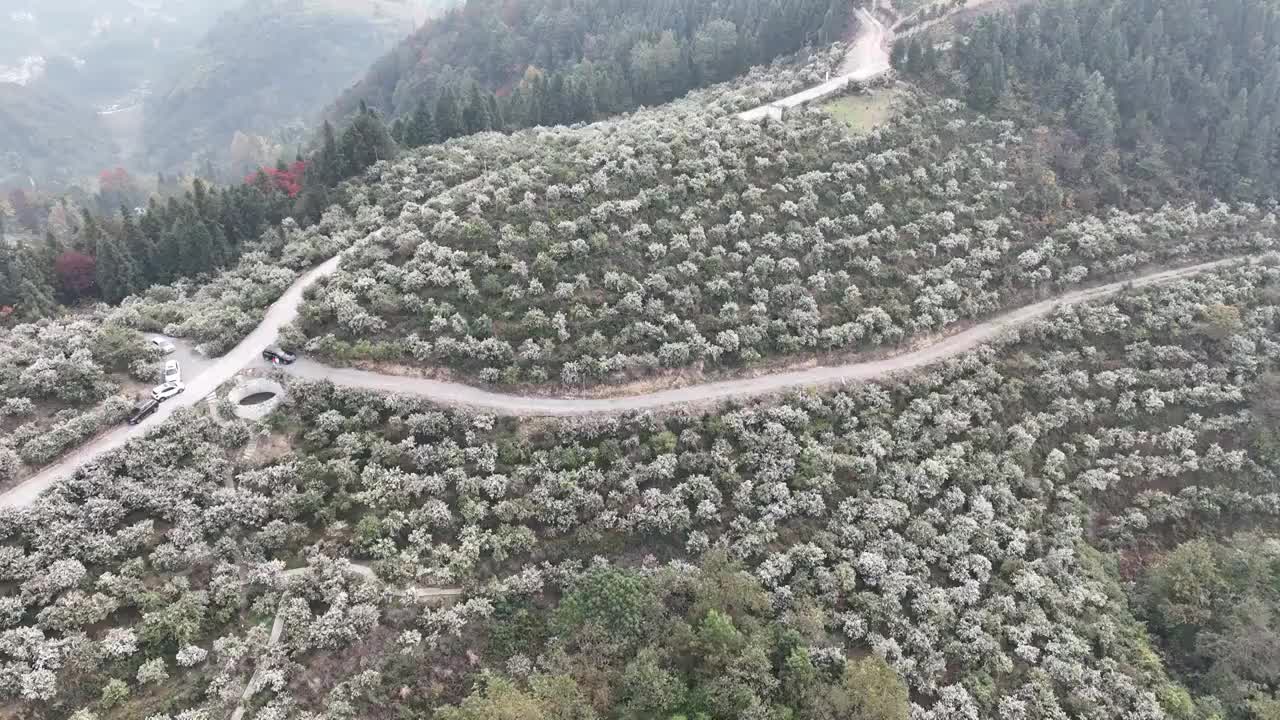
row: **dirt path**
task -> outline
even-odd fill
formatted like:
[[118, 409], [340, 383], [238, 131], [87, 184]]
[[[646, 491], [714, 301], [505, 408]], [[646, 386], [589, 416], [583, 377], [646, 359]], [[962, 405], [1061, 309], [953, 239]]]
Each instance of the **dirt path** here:
[[859, 32], [835, 76], [818, 85], [738, 114], [738, 118], [747, 121], [755, 121], [769, 116], [777, 117], [785, 110], [802, 106], [843, 91], [850, 82], [864, 82], [890, 70], [890, 56], [891, 32], [871, 13], [860, 7], [854, 11], [859, 20]]
[[[464, 591], [460, 588], [451, 588], [411, 586], [398, 593], [419, 600], [430, 600], [460, 596]], [[230, 720], [242, 720], [249, 702], [259, 689], [261, 668], [255, 667], [236, 707], [230, 716]], [[263, 652], [266, 653], [282, 640], [284, 629], [284, 618], [282, 612], [286, 603], [281, 601], [280, 608], [274, 619], [268, 641]], [[354, 574], [372, 582], [378, 580], [371, 567], [349, 562], [348, 569]], [[294, 577], [305, 573], [309, 568], [303, 567], [282, 571], [285, 577]]]
[[391, 376], [350, 368], [334, 368], [303, 359], [287, 369], [290, 374], [311, 380], [327, 380], [343, 386], [424, 396], [439, 403], [481, 410], [503, 416], [576, 416], [656, 409], [671, 406], [704, 406], [727, 400], [766, 396], [800, 387], [819, 388], [880, 379], [930, 365], [969, 351], [993, 339], [1007, 329], [1044, 316], [1057, 307], [1076, 304], [1113, 294], [1127, 287], [1142, 287], [1183, 278], [1243, 260], [1236, 258], [1149, 273], [1143, 276], [1070, 293], [1013, 310], [922, 348], [881, 359], [768, 374], [757, 377], [726, 380], [642, 394], [607, 398], [573, 398], [535, 397], [493, 392], [458, 383], [411, 377]]
[[[1075, 304], [1111, 295], [1127, 287], [1142, 287], [1179, 279], [1253, 258], [1238, 257], [1154, 272], [1139, 277], [1069, 293], [1013, 310], [922, 348], [878, 360], [817, 367], [611, 398], [558, 398], [498, 393], [458, 383], [393, 375], [386, 375], [350, 368], [333, 368], [304, 358], [285, 369], [291, 376], [377, 391], [420, 395], [442, 404], [477, 409], [504, 416], [577, 416], [657, 409], [672, 406], [702, 406], [726, 400], [765, 396], [800, 387], [823, 388], [848, 383], [880, 379], [940, 362], [990, 341], [1008, 328], [1043, 316], [1058, 306]], [[180, 407], [193, 405], [258, 357], [261, 348], [273, 342], [280, 328], [296, 316], [304, 288], [337, 268], [336, 257], [300, 278], [269, 311], [265, 321], [244, 341], [188, 385], [189, 391], [165, 403], [162, 410], [137, 427], [122, 427], [85, 446], [0, 497], [0, 508], [27, 506], [55, 481], [81, 465], [141, 434]]]
[[957, 13], [990, 4], [997, 0], [966, 0], [965, 4], [959, 8], [950, 10], [944, 15], [918, 23], [906, 29], [900, 29], [901, 25], [915, 15], [915, 14], [900, 18], [892, 27], [891, 31], [895, 37], [908, 37], [928, 29], [941, 22], [949, 19]]

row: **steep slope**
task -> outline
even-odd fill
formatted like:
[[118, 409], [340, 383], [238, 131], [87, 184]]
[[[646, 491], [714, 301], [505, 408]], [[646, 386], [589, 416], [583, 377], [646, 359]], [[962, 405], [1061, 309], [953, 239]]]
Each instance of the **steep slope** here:
[[115, 158], [115, 150], [93, 111], [62, 96], [40, 88], [0, 82], [0, 186], [11, 183], [26, 183], [29, 177], [39, 180], [65, 180], [106, 167]]
[[226, 152], [236, 131], [269, 136], [287, 123], [306, 122], [396, 41], [410, 31], [432, 5], [431, 0], [380, 0], [364, 3], [341, 0], [271, 0], [267, 2], [249, 2], [223, 16], [188, 59], [176, 67], [147, 102], [145, 128], [148, 155], [157, 168], [176, 168], [206, 150], [215, 157]]
[[941, 46], [946, 37], [916, 38], [895, 53], [909, 74], [965, 99], [970, 106], [983, 112], [1066, 127], [1044, 149], [1056, 155], [1055, 170], [1063, 179], [1093, 186], [1095, 202], [1121, 203], [1131, 199], [1158, 204], [1173, 191], [1188, 190], [1218, 197], [1239, 197], [1260, 203], [1272, 199], [1280, 166], [1280, 6], [1266, 0], [1183, 0], [1167, 3], [1114, 0], [1052, 0], [974, 21], [960, 28], [970, 42], [950, 44], [945, 52], [922, 52], [927, 45]]
[[347, 117], [362, 100], [392, 116], [412, 111], [420, 101], [435, 103], [442, 90], [476, 83], [485, 94], [495, 92], [509, 103], [508, 114], [520, 114], [516, 125], [590, 120], [596, 116], [669, 100], [693, 88], [733, 77], [752, 65], [765, 62], [808, 44], [826, 44], [841, 39], [847, 31], [852, 5], [845, 0], [790, 0], [775, 3], [758, 0], [602, 0], [469, 0], [465, 7], [427, 24], [378, 61], [361, 81], [343, 95], [329, 111], [334, 118]]
[[234, 6], [239, 0], [148, 0], [144, 2], [128, 0], [13, 0], [4, 4], [5, 22], [0, 22], [0, 78], [7, 75], [35, 82], [47, 82], [50, 89], [94, 106], [118, 104], [142, 87], [203, 35], [220, 13]]

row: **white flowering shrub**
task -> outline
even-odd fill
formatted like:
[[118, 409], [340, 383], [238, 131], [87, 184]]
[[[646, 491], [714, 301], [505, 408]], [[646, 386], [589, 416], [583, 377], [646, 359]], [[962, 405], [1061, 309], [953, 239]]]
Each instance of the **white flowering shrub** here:
[[[685, 613], [699, 564], [731, 558], [760, 593], [750, 612], [769, 616], [808, 650], [791, 664], [836, 674], [844, 654], [873, 656], [909, 687], [920, 717], [1162, 717], [1177, 688], [1148, 648], [1105, 556], [1123, 560], [1217, 528], [1272, 527], [1280, 511], [1273, 485], [1280, 381], [1275, 379], [1280, 269], [1254, 264], [1058, 311], [984, 348], [902, 378], [696, 414], [676, 412], [529, 423], [442, 409], [421, 398], [365, 393], [322, 383], [293, 382], [284, 408], [294, 452], [252, 469], [234, 464], [242, 437], [188, 412], [57, 485], [28, 510], [0, 512], [0, 582], [14, 589], [0, 605], [0, 702], [24, 702], [43, 715], [95, 704], [110, 680], [122, 678], [160, 695], [195, 682], [213, 718], [250, 688], [255, 711], [373, 716], [373, 704], [410, 711], [432, 686], [460, 688], [460, 675], [487, 669], [533, 683], [558, 667], [551, 643], [590, 624], [571, 619], [624, 610], [633, 629], [652, 625], [637, 588], [597, 604], [574, 600], [571, 617], [548, 612], [575, 584], [612, 562], [634, 566], [637, 577], [664, 577]], [[727, 624], [717, 619], [705, 631], [734, 646]], [[604, 652], [616, 635], [574, 640]], [[304, 690], [322, 673], [326, 694]], [[658, 677], [637, 663], [628, 678]]]
[[143, 685], [163, 682], [169, 678], [164, 658], [153, 658], [142, 663], [137, 672], [136, 678], [139, 684]]
[[[1047, 229], [1037, 210], [1023, 210], [1020, 190], [1041, 154], [1011, 124], [957, 117], [960, 108], [950, 103], [921, 107], [863, 138], [819, 113], [801, 113], [785, 123], [748, 124], [724, 116], [716, 106], [693, 100], [581, 128], [525, 131], [510, 137], [482, 135], [404, 156], [351, 194], [364, 218], [338, 273], [321, 283], [286, 336], [317, 354], [341, 361], [374, 360], [453, 368], [485, 383], [557, 383], [571, 387], [657, 373], [734, 368], [781, 355], [844, 353], [892, 345], [978, 318], [1035, 295], [1160, 264], [1261, 250], [1274, 246], [1277, 230], [1269, 210], [1253, 206], [1173, 207], [1092, 217], [1059, 207]], [[456, 166], [481, 161], [488, 171], [459, 174]]]
[[187, 646], [178, 651], [176, 658], [177, 664], [182, 667], [192, 667], [205, 661], [208, 651], [198, 646]]

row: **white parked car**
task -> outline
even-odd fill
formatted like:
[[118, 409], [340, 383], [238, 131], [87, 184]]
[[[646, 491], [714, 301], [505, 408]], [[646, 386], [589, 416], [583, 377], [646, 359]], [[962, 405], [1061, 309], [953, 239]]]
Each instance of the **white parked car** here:
[[158, 349], [164, 354], [168, 354], [172, 353], [176, 350], [174, 343], [164, 338], [159, 337], [155, 337], [150, 340], [152, 345]]
[[165, 363], [164, 372], [164, 379], [165, 383], [173, 383], [180, 382], [181, 378], [179, 365], [177, 361], [171, 360]]
[[162, 401], [182, 393], [185, 389], [185, 384], [179, 381], [165, 383], [158, 386], [153, 389], [151, 394], [152, 398], [158, 401]]

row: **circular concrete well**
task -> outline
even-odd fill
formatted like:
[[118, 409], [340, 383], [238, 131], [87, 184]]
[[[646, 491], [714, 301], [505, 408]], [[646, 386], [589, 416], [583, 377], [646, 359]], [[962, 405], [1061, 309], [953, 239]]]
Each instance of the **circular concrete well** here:
[[228, 398], [233, 405], [235, 414], [242, 419], [257, 420], [264, 418], [276, 408], [284, 397], [285, 390], [281, 384], [269, 379], [258, 378], [244, 381], [229, 393]]

